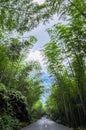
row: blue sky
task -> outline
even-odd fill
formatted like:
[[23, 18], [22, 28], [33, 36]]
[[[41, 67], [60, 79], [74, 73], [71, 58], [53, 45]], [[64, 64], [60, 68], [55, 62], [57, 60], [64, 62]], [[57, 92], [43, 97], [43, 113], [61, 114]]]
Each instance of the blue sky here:
[[[45, 102], [46, 97], [50, 94], [49, 93], [48, 90], [52, 82], [52, 81], [48, 73], [47, 69], [46, 65], [47, 66], [44, 62], [44, 58], [41, 53], [41, 49], [43, 48], [45, 44], [49, 42], [50, 40], [49, 36], [46, 30], [47, 28], [51, 28], [52, 26], [58, 22], [59, 22], [57, 15], [55, 15], [52, 17], [53, 18], [49, 20], [48, 23], [47, 22], [44, 26], [42, 23], [38, 25], [38, 27], [33, 29], [32, 31], [28, 32], [27, 31], [24, 35], [24, 37], [28, 37], [28, 36], [32, 35], [36, 37], [38, 41], [37, 42], [31, 50], [27, 55], [26, 62], [27, 60], [27, 62], [31, 60], [38, 61], [40, 64], [42, 68], [43, 73], [44, 73], [42, 77], [44, 86], [45, 86], [45, 92], [42, 96], [42, 100], [44, 104]], [[39, 3], [40, 4], [45, 0], [34, 0], [34, 1]]]
[[[44, 58], [41, 52], [41, 51], [46, 43], [48, 43], [50, 40], [49, 36], [47, 32], [47, 29], [52, 27], [53, 25], [58, 23], [67, 24], [67, 22], [65, 19], [64, 21], [60, 19], [59, 18], [57, 14], [56, 14], [52, 16], [52, 19], [49, 19], [47, 23], [45, 24], [40, 23], [37, 27], [38, 28], [34, 28], [32, 31], [24, 33], [24, 37], [28, 37], [33, 35], [34, 36], [36, 37], [38, 41], [37, 42], [27, 55], [26, 62], [27, 60], [27, 62], [31, 60], [38, 61], [40, 64], [42, 68], [43, 73], [44, 73], [42, 78], [44, 82], [43, 83], [45, 87], [45, 92], [43, 96], [42, 94], [42, 100], [45, 104], [45, 100], [47, 96], [48, 95], [49, 95], [48, 89], [53, 81], [50, 77], [48, 72], [47, 69], [47, 65], [45, 63]], [[33, 2], [38, 2], [38, 4], [42, 4], [45, 0], [33, 0]], [[47, 91], [47, 94], [46, 92]]]
[[49, 75], [45, 74], [42, 76], [43, 84], [45, 86], [44, 90], [46, 91], [42, 94], [41, 98], [44, 105], [47, 98], [50, 93], [50, 88], [52, 81], [52, 80]]
[[47, 65], [45, 63], [44, 58], [41, 53], [41, 50], [45, 44], [49, 42], [50, 40], [49, 36], [46, 30], [46, 29], [51, 27], [55, 24], [57, 23], [58, 19], [56, 15], [54, 15], [52, 20], [50, 20], [48, 21], [50, 22], [45, 25], [42, 24], [42, 23], [36, 28], [31, 31], [32, 32], [26, 33], [25, 32], [24, 37], [27, 37], [31, 35], [34, 35], [38, 40], [37, 42], [31, 50], [30, 53], [27, 54], [27, 58], [26, 60], [27, 62], [31, 60], [38, 61], [40, 64], [42, 68], [43, 73], [44, 73], [42, 78], [44, 86], [45, 86], [45, 92], [41, 97], [43, 104], [45, 104], [45, 102], [50, 92], [49, 91], [50, 86], [52, 82], [52, 81], [48, 73], [47, 69]]

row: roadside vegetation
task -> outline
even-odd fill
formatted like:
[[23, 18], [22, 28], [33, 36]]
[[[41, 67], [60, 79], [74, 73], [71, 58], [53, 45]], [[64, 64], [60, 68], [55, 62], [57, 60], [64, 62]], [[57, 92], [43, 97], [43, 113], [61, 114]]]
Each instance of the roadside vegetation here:
[[[27, 124], [30, 124], [34, 119], [34, 115], [36, 120], [37, 119], [40, 118], [41, 114], [38, 118], [38, 112], [41, 113], [42, 110], [40, 108], [42, 107], [41, 100], [40, 102], [40, 106], [37, 106], [38, 111], [36, 111], [36, 107], [33, 105], [40, 100], [40, 96], [43, 92], [44, 87], [43, 87], [41, 78], [38, 77], [41, 77], [41, 70], [39, 63], [35, 62], [23, 63], [24, 57], [24, 55], [23, 54], [21, 55], [20, 49], [22, 52], [22, 46], [21, 48], [22, 43], [18, 42], [17, 39], [12, 39], [11, 43], [6, 44], [5, 42], [0, 44], [0, 54], [1, 52], [0, 59], [0, 100], [0, 129], [3, 130], [18, 130]], [[34, 113], [33, 114], [33, 110], [34, 108], [36, 112]], [[23, 48], [23, 52], [24, 53], [25, 53], [24, 50], [24, 46]]]
[[86, 14], [86, 10], [84, 7], [85, 4], [86, 6], [86, 2], [84, 0], [82, 1], [78, 1], [74, 0], [72, 1], [67, 3], [67, 5], [66, 12], [62, 11], [67, 14], [67, 18], [65, 15], [67, 21], [64, 25], [64, 23], [60, 24], [56, 24], [51, 28], [47, 30], [51, 39], [49, 43], [46, 44], [44, 50], [44, 54], [46, 58], [46, 62], [48, 66], [48, 70], [49, 70], [51, 76], [54, 80], [51, 86], [51, 92], [49, 98], [48, 98], [46, 103], [47, 111], [50, 117], [50, 118], [59, 123], [66, 125], [75, 129], [79, 129], [81, 126], [85, 126], [86, 124], [86, 26], [86, 20], [84, 14]]

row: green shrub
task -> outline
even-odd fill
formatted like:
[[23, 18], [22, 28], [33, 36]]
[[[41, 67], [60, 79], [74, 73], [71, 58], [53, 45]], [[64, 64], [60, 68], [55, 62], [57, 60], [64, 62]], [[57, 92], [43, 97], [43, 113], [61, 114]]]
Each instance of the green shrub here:
[[23, 127], [23, 124], [24, 126], [25, 122], [28, 122], [29, 124], [30, 120], [30, 115], [27, 108], [27, 104], [26, 99], [22, 94], [20, 91], [10, 90], [6, 89], [6, 87], [2, 84], [0, 84], [0, 130], [18, 130]]
[[18, 130], [24, 126], [24, 123], [21, 123], [18, 119], [14, 118], [9, 115], [5, 113], [0, 117], [0, 130]]
[[9, 105], [11, 109], [10, 110], [11, 115], [13, 115], [21, 121], [28, 121], [29, 123], [30, 117], [30, 116], [28, 112], [26, 98], [20, 93], [22, 92], [16, 91], [17, 92], [13, 91], [9, 91], [8, 93], [9, 101]]

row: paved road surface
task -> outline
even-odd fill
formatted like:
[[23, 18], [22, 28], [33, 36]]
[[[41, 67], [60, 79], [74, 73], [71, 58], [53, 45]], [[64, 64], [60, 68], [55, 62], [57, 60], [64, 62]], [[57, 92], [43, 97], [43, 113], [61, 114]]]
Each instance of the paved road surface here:
[[20, 130], [71, 130], [71, 129], [64, 126], [56, 123], [44, 117], [43, 118], [37, 121], [37, 122], [30, 125]]

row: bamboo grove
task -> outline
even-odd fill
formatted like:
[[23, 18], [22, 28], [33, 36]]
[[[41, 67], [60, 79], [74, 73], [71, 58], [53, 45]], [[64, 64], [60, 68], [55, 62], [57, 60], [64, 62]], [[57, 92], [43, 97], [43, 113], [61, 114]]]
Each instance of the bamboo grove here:
[[[47, 0], [42, 4], [40, 5], [30, 0], [0, 0], [0, 129], [5, 130], [18, 130], [27, 124], [37, 120], [39, 118], [45, 113], [49, 114], [49, 117], [55, 121], [69, 126], [73, 128], [78, 128], [86, 125], [86, 0]], [[43, 108], [43, 106], [40, 100], [40, 97], [44, 91], [44, 87], [42, 83], [42, 78], [41, 80], [42, 72], [39, 63], [35, 62], [30, 62], [26, 63], [25, 59], [30, 50], [36, 42], [38, 40], [33, 36], [29, 36], [31, 37], [24, 38], [24, 33], [30, 31], [42, 23], [46, 24], [53, 16], [55, 14], [58, 18], [57, 23], [47, 30], [50, 38], [50, 42], [45, 45], [43, 49], [43, 54], [45, 62], [47, 66], [48, 71], [53, 80], [50, 89], [50, 94], [46, 101], [45, 111]]]
[[[44, 54], [46, 58], [46, 62], [48, 65], [48, 69], [50, 73], [50, 74], [54, 79], [54, 81], [51, 87], [51, 92], [50, 96], [47, 101], [47, 108], [50, 115], [52, 119], [56, 121], [76, 128], [82, 126], [86, 124], [86, 20], [84, 15], [86, 11], [85, 7], [84, 9], [84, 4], [86, 5], [85, 1], [78, 1], [74, 0], [69, 5], [66, 11], [67, 15], [67, 21], [64, 25], [64, 23], [60, 24], [56, 24], [51, 28], [47, 30], [49, 34], [51, 41], [45, 45], [44, 52]], [[83, 9], [81, 10], [78, 9]]]

